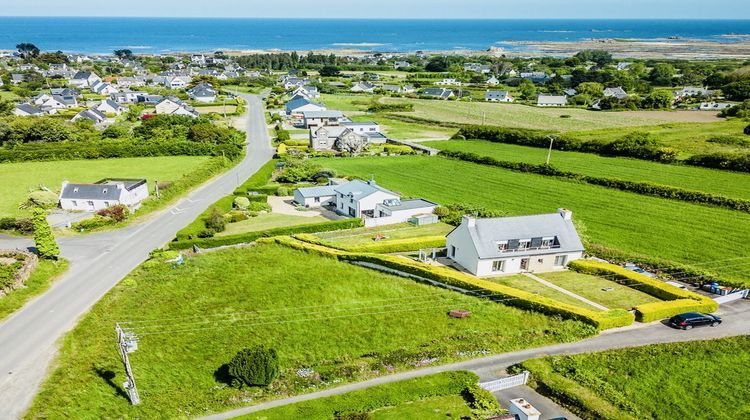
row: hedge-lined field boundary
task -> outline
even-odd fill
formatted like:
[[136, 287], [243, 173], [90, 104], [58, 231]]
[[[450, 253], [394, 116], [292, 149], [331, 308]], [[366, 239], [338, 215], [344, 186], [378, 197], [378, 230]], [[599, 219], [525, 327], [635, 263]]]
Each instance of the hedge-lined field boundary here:
[[648, 182], [636, 181], [629, 181], [616, 178], [596, 177], [557, 169], [552, 165], [497, 160], [493, 157], [483, 156], [473, 153], [454, 151], [441, 151], [439, 155], [468, 162], [501, 168], [519, 172], [563, 178], [599, 186], [645, 195], [693, 203], [711, 205], [750, 213], [750, 200], [736, 199], [710, 193], [667, 186]]
[[169, 245], [170, 249], [180, 250], [192, 248], [194, 246], [201, 248], [212, 248], [253, 242], [261, 238], [302, 233], [314, 233], [358, 228], [363, 226], [362, 220], [358, 218], [350, 218], [348, 219], [338, 220], [327, 222], [311, 224], [306, 224], [251, 232], [235, 235], [219, 236], [208, 238], [201, 238], [178, 240], [173, 241]]
[[432, 236], [391, 240], [384, 240], [366, 244], [349, 246], [338, 244], [323, 240], [312, 234], [297, 234], [291, 236], [301, 241], [324, 246], [340, 250], [351, 252], [382, 253], [392, 253], [414, 251], [425, 248], [438, 248], [445, 247], [446, 243], [446, 236]]
[[608, 263], [591, 260], [576, 260], [569, 263], [569, 268], [578, 272], [607, 277], [616, 282], [632, 288], [662, 300], [661, 302], [654, 302], [636, 306], [636, 319], [640, 322], [650, 322], [670, 317], [685, 312], [695, 311], [711, 313], [718, 309], [718, 304], [712, 299], [687, 290], [681, 289], [661, 281], [633, 271]]
[[275, 243], [295, 249], [345, 261], [372, 263], [388, 268], [439, 282], [444, 284], [477, 291], [488, 292], [503, 300], [503, 304], [554, 316], [581, 321], [601, 330], [625, 326], [632, 324], [634, 320], [633, 314], [627, 311], [618, 309], [600, 312], [571, 305], [548, 298], [478, 278], [444, 267], [431, 266], [426, 264], [398, 256], [367, 253], [356, 253], [339, 250], [316, 244], [301, 241], [289, 236], [279, 236], [265, 239], [258, 242], [269, 243]]

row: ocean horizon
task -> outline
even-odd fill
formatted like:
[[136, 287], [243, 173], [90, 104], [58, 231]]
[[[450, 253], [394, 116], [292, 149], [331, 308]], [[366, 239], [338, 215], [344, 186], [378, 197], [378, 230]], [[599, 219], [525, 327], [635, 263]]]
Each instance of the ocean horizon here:
[[207, 52], [219, 50], [271, 50], [294, 51], [355, 49], [369, 51], [391, 52], [485, 50], [494, 47], [520, 52], [527, 51], [527, 46], [515, 42], [571, 42], [596, 39], [654, 40], [679, 38], [727, 43], [750, 41], [750, 20], [622, 19], [354, 19], [216, 18], [68, 17], [0, 17], [0, 50], [14, 50], [17, 43], [30, 42], [47, 51], [76, 52], [90, 54], [109, 54], [118, 49], [129, 49], [136, 53], [153, 54], [184, 52]]

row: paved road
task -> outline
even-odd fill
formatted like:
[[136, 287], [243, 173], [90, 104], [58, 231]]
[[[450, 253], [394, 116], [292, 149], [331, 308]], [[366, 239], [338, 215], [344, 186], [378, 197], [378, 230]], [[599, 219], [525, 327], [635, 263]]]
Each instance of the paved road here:
[[489, 381], [504, 375], [504, 370], [510, 366], [532, 358], [555, 355], [587, 353], [619, 348], [633, 347], [661, 343], [702, 340], [750, 334], [750, 302], [743, 300], [722, 306], [718, 314], [724, 317], [725, 322], [717, 328], [700, 328], [689, 331], [675, 330], [660, 323], [642, 324], [604, 332], [598, 336], [577, 342], [524, 350], [444, 365], [403, 372], [316, 392], [268, 402], [229, 411], [204, 418], [207, 419], [226, 419], [284, 405], [330, 396], [367, 388], [374, 386], [438, 373], [447, 371], [468, 370], [478, 373], [481, 381]]
[[[70, 270], [46, 292], [0, 324], [0, 419], [11, 419], [20, 417], [31, 402], [57, 350], [57, 340], [73, 327], [84, 313], [125, 276], [145, 260], [151, 250], [161, 247], [172, 239], [179, 230], [190, 223], [211, 204], [231, 192], [272, 157], [273, 153], [263, 113], [263, 103], [258, 95], [242, 95], [248, 102], [247, 124], [248, 150], [246, 158], [235, 168], [205, 184], [171, 207], [156, 214], [143, 223], [115, 231], [78, 237], [61, 238], [60, 243], [62, 256], [71, 261]], [[24, 239], [1, 237], [0, 245], [15, 247], [29, 244]]]

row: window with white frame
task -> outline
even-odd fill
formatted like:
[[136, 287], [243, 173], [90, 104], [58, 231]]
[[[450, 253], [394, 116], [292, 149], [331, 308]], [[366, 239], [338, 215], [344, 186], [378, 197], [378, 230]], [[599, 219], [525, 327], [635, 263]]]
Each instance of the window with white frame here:
[[529, 249], [530, 247], [531, 240], [529, 239], [522, 239], [520, 240], [519, 241], [519, 245], [518, 249], [521, 250]]
[[565, 265], [567, 261], [567, 256], [563, 255], [558, 255], [560, 256], [556, 256], [555, 261], [555, 266], [557, 266], [561, 267]]
[[552, 247], [554, 243], [554, 237], [544, 237], [543, 239], [542, 237], [541, 247], [546, 248]]
[[497, 243], [498, 249], [500, 252], [504, 252], [508, 250], [508, 241], [500, 241], [498, 242]]
[[492, 264], [492, 271], [496, 272], [500, 272], [504, 271], [505, 260], [494, 260]]

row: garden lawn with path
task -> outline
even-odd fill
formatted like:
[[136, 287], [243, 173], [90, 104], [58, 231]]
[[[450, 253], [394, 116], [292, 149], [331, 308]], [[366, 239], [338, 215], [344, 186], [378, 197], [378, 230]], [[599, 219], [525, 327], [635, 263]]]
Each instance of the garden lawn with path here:
[[[510, 307], [477, 297], [471, 297], [315, 255], [274, 245], [259, 245], [247, 248], [223, 250], [188, 258], [184, 265], [164, 263], [175, 254], [169, 253], [143, 264], [104, 297], [64, 339], [55, 369], [47, 380], [29, 412], [28, 417], [153, 418], [191, 417], [369, 378], [396, 371], [561, 342], [571, 342], [596, 333], [591, 326]], [[226, 385], [221, 369], [240, 349], [263, 343], [272, 346], [279, 354], [282, 375], [269, 387], [237, 389]], [[139, 337], [139, 349], [130, 356], [143, 404], [133, 407], [123, 395], [124, 370], [113, 343], [113, 324], [124, 321]], [[458, 308], [471, 310], [471, 318], [453, 319], [446, 312]]]
[[[553, 150], [550, 162], [553, 167], [562, 170], [595, 177], [614, 178], [639, 182], [647, 182], [709, 193], [734, 198], [750, 200], [750, 174], [684, 165], [673, 165], [620, 157], [605, 157], [588, 153]], [[545, 164], [548, 153], [547, 149], [492, 142], [480, 140], [429, 141], [428, 146], [443, 150], [473, 153], [482, 156], [488, 156], [500, 161], [521, 162], [536, 164]]]
[[598, 311], [600, 309], [590, 305], [580, 300], [552, 288], [522, 274], [513, 275], [489, 278], [487, 280], [503, 285], [526, 291], [534, 294], [553, 299], [558, 301], [577, 306], [590, 310]]
[[177, 181], [211, 159], [206, 156], [167, 156], [165, 157], [150, 157], [86, 160], [7, 163], [0, 164], [0, 199], [0, 217], [10, 217], [29, 216], [31, 211], [18, 208], [26, 200], [30, 190], [37, 190], [41, 185], [56, 192], [60, 191], [62, 182], [66, 180], [72, 183], [91, 183], [106, 178], [144, 178], [148, 180], [150, 190], [153, 195], [154, 181]]
[[638, 288], [625, 286], [617, 283], [606, 278], [570, 271], [559, 271], [561, 272], [540, 273], [535, 275], [541, 278], [578, 295], [612, 309], [616, 308], [629, 310], [638, 305], [659, 301], [660, 300], [636, 289]]
[[566, 406], [583, 418], [638, 419], [737, 419], [750, 417], [750, 389], [747, 385], [747, 367], [750, 362], [750, 335], [716, 340], [663, 344], [580, 355], [551, 357], [523, 362], [520, 367], [531, 372], [532, 386]]
[[539, 175], [513, 172], [508, 170], [438, 157], [401, 156], [397, 157], [373, 157], [317, 159], [324, 166], [336, 170], [339, 174], [368, 179], [374, 175], [380, 185], [408, 196], [419, 196], [442, 204], [465, 203], [501, 211], [510, 216], [550, 213], [561, 207], [571, 209], [580, 234], [585, 241], [624, 251], [632, 255], [656, 257], [677, 262], [712, 273], [740, 284], [750, 284], [744, 273], [749, 261], [745, 247], [740, 246], [750, 234], [750, 214], [719, 208], [641, 195]]

